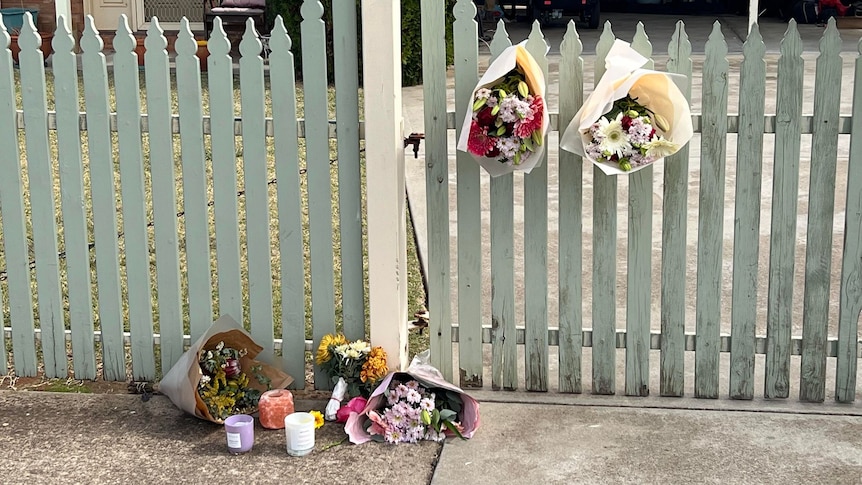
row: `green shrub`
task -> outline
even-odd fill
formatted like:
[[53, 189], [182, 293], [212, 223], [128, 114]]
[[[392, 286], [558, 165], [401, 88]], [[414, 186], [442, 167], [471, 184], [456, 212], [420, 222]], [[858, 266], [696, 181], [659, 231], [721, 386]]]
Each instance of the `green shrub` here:
[[[420, 0], [401, 0], [402, 18], [402, 84], [406, 86], [422, 83], [421, 33]], [[271, 25], [277, 15], [281, 15], [288, 33], [292, 41], [292, 51], [294, 55], [297, 79], [302, 79], [301, 29], [302, 16], [300, 12], [302, 0], [268, 0], [267, 7]], [[332, 35], [332, 0], [320, 0], [324, 8], [323, 20], [325, 25], [327, 44], [327, 74], [329, 83], [334, 82], [334, 59]], [[454, 19], [451, 13], [455, 0], [446, 0], [446, 43], [447, 65], [452, 63], [453, 56], [452, 23]], [[357, 41], [360, 57], [359, 62], [360, 78], [362, 74], [361, 53], [361, 0], [356, 0], [357, 8]]]

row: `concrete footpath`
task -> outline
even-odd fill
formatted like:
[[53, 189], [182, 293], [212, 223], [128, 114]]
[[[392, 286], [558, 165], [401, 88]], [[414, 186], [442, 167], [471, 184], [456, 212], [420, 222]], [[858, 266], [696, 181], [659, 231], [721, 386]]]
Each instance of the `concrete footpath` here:
[[[178, 409], [165, 396], [157, 395], [144, 403], [139, 395], [57, 393], [38, 391], [0, 391], [0, 484], [223, 484], [234, 483], [257, 484], [388, 484], [425, 485], [429, 482], [442, 445], [432, 442], [402, 447], [370, 442], [357, 446], [346, 442], [342, 424], [328, 423], [316, 431], [314, 452], [302, 458], [287, 455], [285, 430], [264, 430], [256, 420], [254, 446], [249, 453], [237, 456], [228, 454], [224, 427], [189, 416]], [[325, 401], [298, 401], [297, 410], [323, 409]]]
[[[292, 457], [286, 454], [284, 431], [255, 428], [255, 446], [247, 455], [229, 456], [223, 427], [193, 418], [176, 409], [166, 397], [157, 395], [144, 403], [138, 395], [53, 393], [40, 391], [0, 391], [0, 484], [233, 483], [415, 485], [436, 484], [671, 483], [819, 483], [850, 484], [862, 481], [862, 417], [855, 406], [697, 400], [693, 399], [566, 396], [556, 394], [473, 392], [481, 402], [481, 426], [470, 441], [450, 440], [443, 446], [428, 441], [417, 445], [348, 444], [339, 424], [328, 423], [316, 432], [315, 450], [306, 457]], [[321, 409], [323, 402], [297, 400], [298, 410]]]
[[663, 409], [636, 407], [616, 407], [619, 398], [604, 399], [607, 406], [530, 404], [515, 402], [482, 402], [482, 428], [469, 442], [453, 441], [445, 444], [432, 484], [547, 484], [568, 483], [591, 484], [635, 483], [663, 484], [704, 483], [726, 484], [797, 483], [859, 483], [862, 478], [862, 417], [857, 416], [715, 410]]

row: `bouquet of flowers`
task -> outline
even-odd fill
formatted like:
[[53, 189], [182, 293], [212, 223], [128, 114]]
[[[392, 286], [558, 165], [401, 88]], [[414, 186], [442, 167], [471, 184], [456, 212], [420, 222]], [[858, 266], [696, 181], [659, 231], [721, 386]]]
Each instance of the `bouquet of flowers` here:
[[441, 441], [450, 435], [466, 439], [472, 437], [480, 423], [478, 402], [457, 387], [447, 382], [437, 369], [426, 363], [427, 351], [415, 358], [406, 372], [395, 372], [388, 375], [373, 392], [361, 412], [350, 412], [345, 428], [351, 442], [357, 445], [372, 440], [393, 443], [413, 443], [423, 440]]
[[346, 384], [346, 393], [351, 396], [368, 396], [378, 381], [386, 375], [388, 370], [385, 352], [382, 347], [372, 347], [369, 343], [362, 340], [348, 342], [342, 334], [327, 334], [322, 339], [319, 345], [315, 361], [332, 380], [333, 384], [337, 385], [339, 380], [343, 380]]
[[687, 81], [684, 76], [640, 68], [648, 61], [631, 48], [628, 43], [616, 39], [606, 58], [606, 71], [564, 132], [560, 140], [561, 148], [586, 157], [608, 175], [632, 173], [675, 153], [692, 138], [693, 129], [689, 104], [677, 85]]
[[540, 162], [544, 149], [544, 138], [549, 122], [546, 102], [544, 98], [545, 84], [543, 73], [534, 59], [521, 44], [508, 48], [492, 63], [475, 88], [471, 98], [472, 108], [467, 114], [460, 134], [458, 149], [470, 153], [492, 177], [518, 170], [528, 173]]
[[220, 424], [232, 414], [256, 412], [262, 391], [286, 388], [294, 379], [279, 369], [280, 365], [274, 365], [255, 360], [259, 353], [263, 350], [237, 322], [228, 316], [222, 316], [182, 355], [159, 383], [159, 391], [168, 396], [177, 407], [199, 418]]
[[[636, 167], [647, 165], [676, 152], [680, 148], [677, 144], [664, 138], [660, 133], [666, 132], [668, 128], [666, 120], [640, 104], [634, 99], [628, 95], [613, 102], [613, 108], [589, 128], [591, 142], [585, 147], [586, 155], [597, 162], [616, 163], [621, 171], [627, 172]], [[651, 121], [655, 118], [655, 125]]]
[[[225, 346], [224, 342], [220, 341], [215, 348], [201, 353], [199, 364], [203, 374], [198, 385], [198, 393], [206, 406], [211, 416], [222, 420], [234, 414], [244, 414], [252, 412], [257, 409], [261, 394], [261, 390], [251, 387], [249, 376], [241, 370], [240, 359], [248, 354], [245, 349], [239, 350]], [[266, 390], [271, 389], [271, 379], [262, 374], [262, 367], [259, 363], [251, 366], [250, 371], [259, 384], [266, 386]]]
[[394, 443], [415, 443], [421, 440], [441, 441], [445, 439], [447, 431], [463, 439], [461, 424], [456, 419], [462, 405], [460, 394], [437, 388], [440, 395], [422, 387], [418, 381], [410, 379], [405, 382], [393, 380], [385, 393], [387, 405], [379, 412], [375, 410], [368, 411], [367, 431], [373, 440]]

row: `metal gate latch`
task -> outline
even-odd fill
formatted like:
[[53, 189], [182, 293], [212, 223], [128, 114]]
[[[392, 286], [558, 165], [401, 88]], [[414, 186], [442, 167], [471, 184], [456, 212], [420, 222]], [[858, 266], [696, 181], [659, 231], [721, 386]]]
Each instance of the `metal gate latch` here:
[[409, 145], [413, 145], [414, 158], [418, 160], [419, 145], [425, 137], [424, 133], [411, 133], [408, 137], [404, 138], [404, 149]]

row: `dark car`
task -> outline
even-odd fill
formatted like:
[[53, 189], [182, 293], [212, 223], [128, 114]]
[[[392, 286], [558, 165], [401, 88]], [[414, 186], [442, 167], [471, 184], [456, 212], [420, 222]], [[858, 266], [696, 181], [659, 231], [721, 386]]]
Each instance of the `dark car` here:
[[591, 29], [598, 28], [600, 20], [600, 0], [530, 0], [530, 9], [532, 14], [532, 18], [539, 21], [541, 25], [570, 16], [579, 17], [582, 22], [586, 23], [587, 27]]

